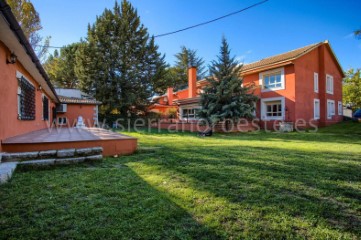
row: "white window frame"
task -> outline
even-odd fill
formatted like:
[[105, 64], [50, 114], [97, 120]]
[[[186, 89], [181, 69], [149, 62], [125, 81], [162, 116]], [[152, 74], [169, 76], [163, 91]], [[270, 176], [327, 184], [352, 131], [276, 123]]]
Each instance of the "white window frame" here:
[[331, 94], [335, 93], [334, 92], [334, 79], [332, 75], [326, 74], [326, 93]]
[[[41, 104], [42, 102], [42, 120], [45, 121], [50, 121], [50, 118], [51, 114], [50, 116], [51, 111], [51, 107], [50, 100], [44, 93], [42, 93], [42, 97], [41, 100], [42, 98]], [[45, 96], [48, 100], [48, 120], [45, 120], [44, 117], [44, 113], [43, 108], [44, 110], [44, 105], [43, 100]]]
[[319, 82], [318, 73], [314, 72], [314, 92], [317, 93], [319, 92]]
[[35, 86], [25, 75], [18, 71], [16, 71], [16, 78], [19, 79], [23, 77], [25, 79], [36, 89], [37, 89]]
[[339, 116], [343, 115], [343, 106], [342, 101], [338, 101], [338, 115], [341, 115]]
[[[320, 118], [320, 100], [318, 99], [314, 99], [314, 119], [319, 120]], [[318, 104], [318, 108], [316, 108], [316, 103]]]
[[[327, 119], [332, 119], [332, 116], [336, 115], [335, 114], [335, 101], [333, 100], [327, 99], [327, 109], [326, 113], [327, 115]], [[330, 105], [331, 103], [333, 107], [330, 110]]]
[[[18, 71], [16, 71], [16, 78], [19, 79], [23, 78], [30, 84], [35, 88], [35, 109], [36, 107], [37, 102], [36, 99], [36, 88], [35, 86], [25, 75]], [[20, 121], [21, 117], [21, 109], [20, 96], [22, 93], [21, 88], [22, 87], [18, 86], [17, 95], [17, 99], [18, 107], [17, 105], [18, 111], [18, 118]], [[36, 118], [36, 112], [35, 114], [35, 118], [34, 121]]]
[[42, 109], [41, 107], [42, 111], [41, 110], [42, 114], [42, 119], [44, 122], [44, 110], [43, 112], [44, 108], [44, 102], [43, 104], [44, 95], [42, 92], [41, 99]]
[[254, 111], [252, 113], [253, 117], [256, 117], [257, 107], [257, 103], [255, 102], [253, 103], [254, 107]]
[[22, 91], [20, 86], [18, 86], [17, 95], [17, 101], [18, 107], [17, 105], [18, 113], [18, 119], [21, 115], [21, 97]]
[[[259, 73], [259, 84], [261, 87], [261, 92], [267, 92], [272, 91], [281, 90], [285, 89], [285, 79], [284, 68], [276, 68], [278, 69], [274, 69], [267, 71]], [[281, 87], [273, 88], [264, 88], [264, 76], [267, 75], [272, 75], [274, 73], [278, 73], [276, 72], [281, 72]]]
[[[285, 97], [276, 97], [272, 98], [265, 98], [261, 99], [261, 119], [264, 120], [284, 120], [285, 118]], [[281, 101], [282, 112], [282, 116], [278, 116], [270, 117], [267, 116], [267, 102], [273, 102], [276, 101]]]
[[184, 110], [195, 109], [201, 109], [202, 107], [198, 105], [185, 105], [187, 106], [180, 107], [180, 112], [179, 110], [180, 115], [180, 119], [183, 120], [196, 120], [199, 118], [195, 116], [194, 117], [186, 118], [185, 116], [183, 119], [183, 112]]

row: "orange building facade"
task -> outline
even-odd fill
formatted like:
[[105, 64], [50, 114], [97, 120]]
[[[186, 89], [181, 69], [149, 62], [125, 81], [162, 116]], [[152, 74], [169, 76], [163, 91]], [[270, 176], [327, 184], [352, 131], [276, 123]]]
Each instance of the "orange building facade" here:
[[[50, 126], [53, 120], [53, 116], [51, 111], [54, 106], [55, 108], [55, 103], [59, 101], [56, 96], [52, 91], [48, 91], [43, 88], [45, 83], [42, 84], [35, 80], [33, 76], [20, 61], [19, 56], [16, 62], [12, 64], [7, 63], [6, 59], [11, 55], [11, 52], [1, 40], [0, 43], [0, 57], [3, 61], [0, 61], [0, 80], [1, 84], [0, 93], [0, 100], [2, 104], [0, 104], [0, 140], [22, 134], [31, 131], [42, 129]], [[22, 116], [20, 100], [21, 96], [25, 94], [21, 88], [19, 81], [27, 82], [33, 93], [34, 104], [30, 104], [34, 107], [32, 113], [25, 113], [29, 116]], [[48, 102], [47, 106], [43, 103], [46, 101]]]
[[[131, 154], [137, 149], [137, 139], [107, 131], [103, 129], [87, 129], [86, 127], [98, 127], [98, 107], [101, 103], [75, 89], [67, 89], [58, 94], [49, 79], [40, 62], [18, 23], [9, 6], [5, 1], [0, 0], [0, 122], [0, 163], [4, 152], [20, 152], [75, 148], [103, 147], [103, 156], [111, 156], [121, 154]], [[67, 96], [66, 91], [80, 93], [79, 96]], [[70, 127], [58, 133], [56, 127]], [[83, 119], [80, 128], [71, 128], [79, 125], [79, 119]]]
[[[79, 116], [83, 117], [85, 126], [94, 126], [97, 121], [97, 107], [100, 103], [91, 99], [71, 99], [58, 96], [55, 90], [41, 64], [12, 13], [10, 8], [4, 1], [0, 1], [0, 103], [0, 143], [6, 139], [24, 134], [51, 127], [59, 126], [59, 117], [65, 117], [72, 123], [76, 123]], [[67, 105], [67, 112], [58, 112], [59, 106]], [[0, 152], [4, 148], [0, 145]]]
[[[240, 74], [243, 78], [243, 85], [254, 85], [254, 93], [259, 99], [255, 104], [256, 108], [255, 117], [261, 128], [271, 129], [275, 129], [280, 122], [286, 122], [291, 123], [295, 127], [303, 128], [325, 126], [342, 121], [343, 117], [342, 94], [342, 81], [344, 74], [342, 69], [328, 41], [325, 41], [288, 52], [260, 60], [243, 66]], [[207, 83], [206, 79], [196, 81], [196, 68], [192, 67], [188, 71], [188, 88], [180, 91], [174, 92], [172, 88], [167, 89], [167, 94], [154, 98], [154, 104], [150, 107], [151, 111], [160, 113], [165, 116], [171, 111], [177, 111], [177, 121], [197, 121], [197, 110], [201, 108], [199, 101], [202, 89]]]
[[81, 118], [85, 127], [98, 127], [98, 107], [101, 103], [84, 93], [77, 89], [63, 89], [57, 88], [56, 91], [59, 97], [61, 103], [57, 106], [57, 118], [56, 122], [57, 126], [64, 127], [73, 127], [77, 126], [79, 118]]

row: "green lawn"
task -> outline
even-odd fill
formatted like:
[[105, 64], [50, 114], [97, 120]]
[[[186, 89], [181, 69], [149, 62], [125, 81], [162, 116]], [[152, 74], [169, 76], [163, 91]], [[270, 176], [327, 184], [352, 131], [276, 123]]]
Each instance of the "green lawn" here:
[[361, 134], [346, 134], [351, 127], [353, 133], [361, 133], [361, 124], [349, 123], [322, 129], [321, 133], [254, 133], [226, 135], [218, 134], [209, 138], [200, 138], [190, 133], [129, 133], [139, 138], [141, 148], [137, 154], [125, 157], [107, 159], [101, 163], [41, 169], [19, 169], [10, 183], [0, 186], [0, 239], [27, 238], [128, 239], [334, 239], [361, 239]]

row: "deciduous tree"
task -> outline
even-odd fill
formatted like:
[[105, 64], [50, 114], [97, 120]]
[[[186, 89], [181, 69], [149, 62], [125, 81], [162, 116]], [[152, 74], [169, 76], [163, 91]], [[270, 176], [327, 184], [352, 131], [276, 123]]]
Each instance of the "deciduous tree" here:
[[354, 69], [350, 69], [345, 73], [346, 77], [344, 78], [343, 87], [343, 101], [345, 105], [350, 105], [354, 109], [361, 108], [361, 69], [357, 69], [356, 72]]
[[22, 29], [25, 35], [28, 39], [35, 52], [37, 53], [38, 58], [42, 61], [44, 61], [49, 47], [50, 39], [50, 35], [44, 38], [37, 32], [42, 29], [40, 17], [34, 6], [30, 0], [6, 0], [10, 7], [14, 15]]

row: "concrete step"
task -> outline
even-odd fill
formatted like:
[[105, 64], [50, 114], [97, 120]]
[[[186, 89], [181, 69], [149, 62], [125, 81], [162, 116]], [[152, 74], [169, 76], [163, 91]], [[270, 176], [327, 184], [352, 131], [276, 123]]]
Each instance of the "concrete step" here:
[[49, 159], [33, 160], [23, 161], [18, 163], [18, 165], [23, 166], [42, 166], [59, 165], [63, 165], [74, 164], [84, 162], [89, 162], [98, 161], [102, 160], [103, 156], [101, 155], [94, 155], [92, 156], [81, 157], [63, 158]]
[[53, 159], [72, 158], [87, 157], [91, 156], [102, 155], [103, 150], [102, 147], [94, 147], [90, 148], [70, 149], [52, 150], [42, 151], [30, 152], [8, 153], [2, 153], [2, 159], [0, 159], [0, 162], [18, 162], [27, 161], [42, 160]]
[[4, 163], [0, 163], [0, 184], [6, 183], [12, 176], [16, 168], [18, 163], [16, 162], [6, 162]]

